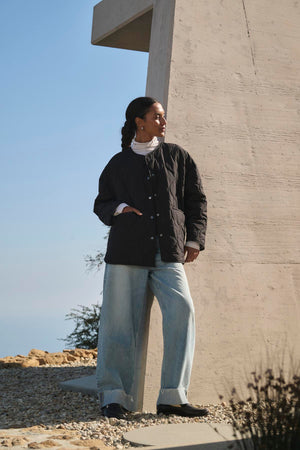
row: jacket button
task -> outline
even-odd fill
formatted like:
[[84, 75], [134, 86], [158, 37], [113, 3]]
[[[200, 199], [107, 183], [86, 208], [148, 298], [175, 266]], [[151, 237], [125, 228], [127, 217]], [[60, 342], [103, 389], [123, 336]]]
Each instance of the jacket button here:
[[154, 238], [154, 236], [151, 236], [150, 239], [153, 240]]
[[149, 196], [148, 199], [151, 200], [152, 198], [152, 196]]

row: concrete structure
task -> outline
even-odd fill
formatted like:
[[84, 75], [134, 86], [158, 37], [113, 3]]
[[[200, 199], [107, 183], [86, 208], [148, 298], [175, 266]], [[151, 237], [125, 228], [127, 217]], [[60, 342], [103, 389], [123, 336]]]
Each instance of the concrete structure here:
[[[168, 121], [166, 141], [178, 143], [189, 151], [198, 164], [208, 199], [208, 229], [206, 249], [195, 263], [186, 266], [196, 310], [198, 332], [195, 359], [189, 401], [203, 404], [218, 400], [218, 392], [224, 393], [229, 384], [239, 386], [246, 370], [251, 370], [266, 350], [277, 353], [286, 342], [299, 358], [300, 289], [299, 252], [300, 230], [299, 172], [300, 158], [300, 2], [293, 0], [208, 0], [104, 0], [95, 6], [92, 39], [93, 44], [150, 51], [146, 93], [159, 99], [167, 111]], [[160, 314], [155, 303], [151, 321], [145, 396], [145, 409], [153, 409], [159, 387], [161, 348]]]
[[181, 423], [179, 424], [168, 424], [137, 428], [125, 433], [123, 437], [127, 441], [136, 446], [153, 446], [163, 448], [171, 448], [175, 449], [184, 448], [189, 448], [191, 445], [200, 450], [215, 450], [228, 449], [231, 444], [237, 450], [236, 440], [231, 426], [227, 424], [211, 423], [213, 424], [201, 423]]

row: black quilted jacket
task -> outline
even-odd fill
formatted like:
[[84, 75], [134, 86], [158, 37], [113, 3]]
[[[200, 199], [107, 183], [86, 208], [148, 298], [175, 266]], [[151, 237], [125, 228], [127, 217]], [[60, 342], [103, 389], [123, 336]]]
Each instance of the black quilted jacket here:
[[[195, 163], [189, 154], [178, 145], [163, 143], [146, 156], [135, 154], [131, 148], [117, 154], [112, 158], [104, 169], [99, 180], [99, 193], [94, 204], [94, 212], [104, 224], [111, 226], [105, 258], [105, 263], [145, 266], [154, 266], [156, 247], [156, 237], [158, 237], [162, 261], [168, 262], [184, 262], [184, 245], [186, 240], [200, 243], [200, 250], [204, 250], [207, 218], [206, 211], [206, 197], [203, 191], [200, 176]], [[117, 206], [123, 202], [140, 210], [144, 214], [140, 216], [132, 212], [113, 216]]]

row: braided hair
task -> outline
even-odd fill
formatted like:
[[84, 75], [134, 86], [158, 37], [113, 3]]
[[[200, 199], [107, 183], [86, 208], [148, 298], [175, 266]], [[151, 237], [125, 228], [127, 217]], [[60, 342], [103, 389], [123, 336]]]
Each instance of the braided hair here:
[[136, 128], [135, 118], [138, 117], [143, 119], [146, 114], [154, 103], [159, 103], [156, 99], [149, 97], [139, 97], [130, 102], [126, 110], [126, 115], [125, 113], [126, 120], [121, 130], [122, 136], [121, 142], [123, 151], [129, 148], [131, 144], [131, 142], [135, 135], [137, 127]]

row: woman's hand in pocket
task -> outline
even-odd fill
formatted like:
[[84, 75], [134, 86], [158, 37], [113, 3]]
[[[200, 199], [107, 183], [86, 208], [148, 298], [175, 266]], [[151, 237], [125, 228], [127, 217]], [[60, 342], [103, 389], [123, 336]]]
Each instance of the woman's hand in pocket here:
[[138, 215], [141, 216], [142, 214], [142, 212], [135, 208], [130, 206], [127, 206], [123, 208], [122, 213], [126, 213], [133, 212]]

